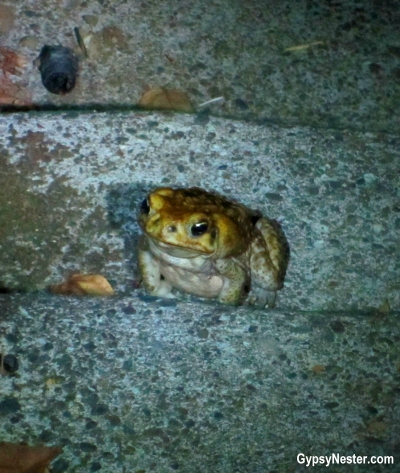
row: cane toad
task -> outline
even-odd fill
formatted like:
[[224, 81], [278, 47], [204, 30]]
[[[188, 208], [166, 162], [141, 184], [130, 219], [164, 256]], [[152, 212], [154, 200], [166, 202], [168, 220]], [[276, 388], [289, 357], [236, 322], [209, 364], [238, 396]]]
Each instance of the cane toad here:
[[282, 288], [289, 259], [289, 246], [285, 236], [278, 222], [265, 217], [241, 204], [230, 201], [222, 196], [199, 188], [177, 189], [164, 187], [156, 189], [143, 201], [140, 209], [139, 222], [144, 233], [141, 237], [139, 245], [139, 267], [144, 285], [153, 296], [174, 297], [171, 292], [173, 288], [202, 297], [215, 298], [224, 303], [237, 305], [246, 301], [260, 307], [273, 306], [276, 291]]

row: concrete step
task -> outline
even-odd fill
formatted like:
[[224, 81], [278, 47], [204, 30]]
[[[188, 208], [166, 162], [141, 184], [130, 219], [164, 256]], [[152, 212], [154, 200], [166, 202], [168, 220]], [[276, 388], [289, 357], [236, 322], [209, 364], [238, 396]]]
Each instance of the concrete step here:
[[399, 188], [399, 138], [395, 136], [356, 132], [320, 131], [307, 128], [282, 128], [214, 118], [204, 115], [180, 115], [149, 113], [71, 113], [60, 113], [3, 115], [0, 124], [0, 145], [2, 165], [0, 180], [0, 281], [4, 287], [34, 290], [59, 282], [72, 272], [95, 272], [106, 276], [120, 294], [131, 291], [135, 284], [136, 251], [138, 234], [137, 209], [148, 191], [160, 186], [198, 186], [219, 192], [280, 221], [291, 246], [291, 259], [284, 288], [279, 295], [278, 307], [301, 310], [362, 310], [381, 307], [400, 308], [400, 280], [399, 235], [400, 225]]
[[3, 353], [14, 354], [20, 363], [15, 376], [2, 377], [0, 391], [1, 440], [61, 445], [65, 450], [54, 463], [53, 473], [81, 473], [100, 470], [106, 472], [183, 472], [253, 473], [307, 471], [304, 455], [352, 457], [330, 467], [336, 472], [376, 472], [397, 467], [368, 464], [372, 456], [392, 456], [396, 465], [399, 460], [398, 426], [400, 421], [398, 400], [400, 319], [393, 314], [304, 313], [276, 310], [266, 313], [208, 303], [156, 300], [140, 290], [130, 297], [78, 298], [31, 294], [0, 295], [0, 326]]
[[[0, 353], [16, 355], [20, 367], [14, 375], [0, 377], [0, 440], [64, 446], [64, 452], [53, 464], [52, 473], [100, 471], [107, 473], [231, 473], [302, 472], [310, 469], [302, 455], [357, 457], [329, 468], [336, 472], [381, 472], [397, 468], [368, 463], [372, 456], [391, 456], [399, 464], [399, 390], [400, 230], [399, 119], [400, 81], [398, 10], [396, 2], [300, 2], [163, 1], [143, 2], [58, 2], [26, 0], [0, 4], [0, 111], [34, 107], [43, 111], [0, 115]], [[158, 186], [195, 186], [215, 190], [280, 221], [291, 245], [291, 259], [285, 283], [274, 310], [229, 307], [181, 294], [176, 300], [157, 299], [146, 294], [137, 279], [138, 206], [148, 192]], [[45, 44], [71, 47], [80, 60], [76, 87], [66, 95], [53, 95], [43, 87], [36, 59]], [[112, 283], [117, 295], [109, 298], [76, 298], [51, 295], [43, 290], [75, 272], [102, 273]], [[159, 86], [186, 90], [197, 113], [192, 115], [133, 112], [144, 90]], [[73, 28], [78, 28], [89, 53], [85, 58], [77, 43]], [[219, 95], [225, 100], [204, 109], [198, 105]], [[21, 67], [9, 62], [8, 51], [20, 53]]]
[[[213, 0], [212, 5], [207, 2], [168, 0], [147, 2], [107, 1], [67, 1], [67, 8], [58, 1], [42, 1], [38, 10], [36, 0], [0, 3], [0, 24], [1, 46], [18, 52], [26, 62], [26, 66], [7, 76], [4, 85], [5, 93], [0, 102], [32, 103], [39, 107], [73, 105], [86, 106], [90, 105], [135, 107], [146, 89], [160, 86], [186, 90], [194, 106], [219, 96], [224, 97], [225, 103], [209, 106], [215, 115], [245, 119], [264, 119], [280, 124], [316, 126], [398, 133], [400, 118], [399, 106], [394, 105], [400, 102], [400, 39], [398, 6], [396, 1], [359, 3], [354, 0], [344, 0], [334, 5], [287, 0], [276, 2]], [[67, 95], [55, 95], [44, 89], [36, 60], [44, 45], [59, 45], [72, 48], [79, 59], [79, 71], [75, 88]], [[80, 50], [74, 31], [75, 27], [79, 29], [88, 57]]]

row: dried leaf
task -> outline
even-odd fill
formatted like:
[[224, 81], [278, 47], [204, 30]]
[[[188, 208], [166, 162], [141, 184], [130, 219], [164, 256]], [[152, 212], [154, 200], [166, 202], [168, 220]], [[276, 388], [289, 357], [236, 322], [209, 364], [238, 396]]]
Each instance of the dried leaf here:
[[129, 44], [128, 38], [122, 29], [114, 25], [104, 27], [101, 31], [102, 39], [104, 47], [109, 48], [117, 48], [120, 50], [128, 50]]
[[50, 286], [50, 290], [55, 294], [62, 295], [82, 295], [105, 296], [109, 296], [114, 294], [114, 290], [109, 283], [103, 276], [95, 274], [75, 274], [70, 277], [62, 284]]
[[21, 445], [5, 442], [0, 442], [0, 473], [45, 473], [50, 462], [56, 458], [62, 451], [62, 449], [58, 447], [51, 447], [41, 446], [33, 447], [25, 445]]
[[151, 110], [159, 109], [160, 110], [172, 110], [190, 113], [193, 113], [194, 111], [187, 93], [177, 89], [167, 89], [160, 87], [148, 89], [142, 96], [138, 105], [146, 109]]
[[8, 48], [4, 47], [0, 47], [0, 67], [3, 71], [3, 73], [9, 73], [15, 75], [21, 75], [21, 69], [25, 68], [27, 64], [27, 60], [26, 57]]
[[80, 38], [78, 43], [85, 57], [92, 59], [96, 59], [101, 58], [102, 54], [106, 54], [103, 46], [102, 31], [94, 33], [90, 30], [86, 28], [79, 28], [79, 34]]
[[285, 49], [284, 48], [284, 52], [288, 52], [304, 50], [316, 45], [322, 45], [325, 43], [322, 41], [314, 41], [314, 42], [298, 45], [289, 47]]
[[27, 91], [10, 80], [7, 76], [7, 74], [19, 75], [21, 73], [20, 69], [24, 68], [27, 63], [26, 57], [16, 52], [11, 49], [0, 46], [0, 68], [3, 72], [3, 74], [0, 78], [0, 105], [16, 105], [26, 107], [32, 107], [33, 105], [30, 96]]
[[23, 88], [14, 83], [4, 76], [0, 77], [0, 105], [10, 105], [25, 106], [32, 107], [33, 105], [29, 94], [26, 89]]
[[200, 108], [214, 104], [222, 104], [225, 102], [225, 98], [222, 96], [218, 97], [217, 97], [202, 103], [197, 106], [198, 110]]
[[374, 435], [378, 435], [378, 436], [382, 435], [386, 432], [387, 428], [388, 427], [386, 423], [382, 421], [377, 420], [369, 423], [366, 427], [367, 432]]
[[84, 40], [78, 27], [75, 27], [74, 29], [74, 33], [78, 44], [81, 50], [85, 57], [88, 57], [88, 53]]
[[378, 312], [381, 314], [386, 314], [390, 313], [391, 308], [387, 299], [386, 298], [380, 307], [379, 306]]

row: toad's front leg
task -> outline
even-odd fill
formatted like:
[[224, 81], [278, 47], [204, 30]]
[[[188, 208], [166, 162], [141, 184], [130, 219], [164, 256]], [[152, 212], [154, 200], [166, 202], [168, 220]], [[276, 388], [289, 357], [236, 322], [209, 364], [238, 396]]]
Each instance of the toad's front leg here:
[[167, 298], [172, 298], [176, 297], [172, 293], [172, 286], [164, 279], [162, 277], [160, 269], [160, 264], [156, 257], [151, 252], [146, 238], [142, 236], [139, 242], [139, 249], [138, 256], [139, 268], [144, 286], [151, 295]]
[[246, 290], [249, 284], [248, 276], [245, 270], [232, 259], [220, 259], [215, 262], [216, 267], [223, 278], [223, 286], [218, 297], [219, 301], [226, 304], [237, 305], [241, 304], [246, 294]]

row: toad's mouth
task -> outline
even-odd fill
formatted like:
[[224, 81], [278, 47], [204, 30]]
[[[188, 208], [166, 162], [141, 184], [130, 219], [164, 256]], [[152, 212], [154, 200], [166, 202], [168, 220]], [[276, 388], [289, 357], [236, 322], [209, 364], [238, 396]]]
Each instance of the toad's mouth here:
[[150, 237], [150, 242], [154, 249], [162, 252], [174, 257], [183, 258], [194, 258], [200, 256], [209, 257], [213, 255], [215, 251], [209, 251], [191, 248], [187, 248], [171, 243], [166, 243], [162, 241], [158, 240], [153, 237]]

